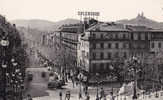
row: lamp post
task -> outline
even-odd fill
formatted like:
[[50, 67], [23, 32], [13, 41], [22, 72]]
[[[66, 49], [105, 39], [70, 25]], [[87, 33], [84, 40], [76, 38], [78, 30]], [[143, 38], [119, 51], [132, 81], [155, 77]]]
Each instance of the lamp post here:
[[79, 85], [80, 83], [79, 90], [79, 99], [83, 97], [82, 96], [81, 85], [82, 77], [81, 72], [78, 77], [79, 79]]
[[6, 86], [7, 88], [6, 83], [6, 75], [7, 67], [7, 63], [6, 59], [7, 61], [6, 56], [7, 50], [6, 52], [8, 45], [9, 47], [9, 42], [7, 38], [8, 37], [2, 37], [1, 42], [0, 40], [0, 44], [2, 47], [3, 54], [2, 58], [3, 56], [2, 62], [2, 66], [1, 64], [2, 69], [3, 83], [3, 100], [7, 100], [6, 95]]
[[3, 96], [3, 100], [7, 100], [6, 97], [6, 72], [7, 64], [3, 63], [2, 64], [2, 70], [3, 82], [3, 94], [4, 92]]
[[136, 89], [137, 85], [137, 72], [139, 71], [138, 68], [138, 64], [140, 63], [138, 59], [138, 58], [133, 56], [131, 60], [130, 61], [130, 66], [132, 66], [128, 69], [131, 69], [129, 70], [133, 72], [134, 79], [134, 83], [133, 86], [134, 84], [133, 89], [133, 95], [132, 99], [135, 100], [137, 99], [137, 93]]
[[21, 69], [17, 62], [16, 62], [14, 58], [11, 59], [13, 70], [12, 71], [12, 81], [11, 82], [13, 86], [13, 98], [14, 96], [16, 100], [22, 100], [23, 98], [22, 97], [22, 93], [23, 81], [24, 83], [23, 79], [23, 75], [21, 71]]
[[96, 95], [96, 100], [99, 100], [98, 89], [99, 81], [98, 83], [98, 78], [99, 74], [97, 72], [96, 74], [96, 80], [97, 84]]
[[137, 76], [136, 78], [137, 68], [135, 68], [139, 66], [137, 66], [138, 62], [138, 59], [135, 57], [133, 57], [133, 62], [134, 60], [133, 64], [134, 63], [133, 67], [134, 73], [134, 86], [133, 90], [134, 88], [133, 92], [134, 92], [133, 96], [133, 100], [136, 100], [137, 98], [137, 92], [136, 94], [137, 90], [136, 92], [137, 82]]

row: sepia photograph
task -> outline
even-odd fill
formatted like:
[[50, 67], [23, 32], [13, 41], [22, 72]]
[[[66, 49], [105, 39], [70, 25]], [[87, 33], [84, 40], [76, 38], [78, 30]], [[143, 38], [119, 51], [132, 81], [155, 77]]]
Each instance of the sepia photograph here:
[[0, 0], [0, 100], [163, 100], [163, 0]]

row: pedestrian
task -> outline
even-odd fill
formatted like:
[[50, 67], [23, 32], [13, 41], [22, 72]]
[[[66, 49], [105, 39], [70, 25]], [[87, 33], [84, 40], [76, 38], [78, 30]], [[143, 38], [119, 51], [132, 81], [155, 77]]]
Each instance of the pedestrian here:
[[105, 93], [104, 96], [102, 100], [107, 100]]
[[104, 90], [102, 87], [100, 90], [100, 98], [101, 100], [104, 96], [105, 95]]
[[90, 100], [89, 92], [88, 94], [87, 92], [86, 99], [86, 100]]
[[60, 95], [60, 100], [62, 100], [62, 92], [60, 90], [59, 97]]
[[74, 83], [75, 79], [74, 81], [74, 76], [71, 77], [71, 78], [73, 86], [74, 89], [75, 85], [75, 81]]
[[80, 90], [79, 93], [79, 100], [82, 99], [82, 94]]
[[69, 92], [71, 91], [67, 91], [65, 96], [65, 100], [70, 100], [71, 93]]
[[88, 87], [86, 83], [83, 90], [85, 94], [86, 96], [88, 92]]
[[113, 94], [113, 92], [110, 92], [111, 98], [110, 96], [110, 100], [115, 100]]
[[33, 100], [30, 94], [27, 94], [27, 96], [26, 100]]

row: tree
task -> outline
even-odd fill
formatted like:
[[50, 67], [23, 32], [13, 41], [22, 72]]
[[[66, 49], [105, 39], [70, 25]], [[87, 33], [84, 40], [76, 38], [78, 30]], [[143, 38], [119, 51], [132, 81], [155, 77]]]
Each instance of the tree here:
[[[0, 64], [4, 64], [3, 63], [4, 60], [11, 66], [12, 63], [11, 62], [12, 59], [15, 59], [18, 64], [19, 64], [20, 68], [21, 74], [23, 74], [23, 81], [25, 76], [25, 71], [26, 67], [24, 66], [28, 63], [26, 62], [28, 58], [28, 57], [25, 50], [24, 46], [22, 45], [22, 41], [18, 30], [17, 29], [15, 24], [11, 25], [10, 23], [6, 21], [5, 17], [4, 17], [0, 15], [0, 38], [1, 40], [6, 39], [8, 42], [9, 43], [7, 47], [5, 48], [8, 48], [4, 50], [2, 46], [0, 46], [0, 60], [1, 58]], [[13, 70], [10, 70], [10, 67], [7, 67], [7, 72], [11, 74], [12, 73], [15, 73], [11, 71]], [[6, 55], [5, 60], [4, 58], [3, 56], [2, 56], [5, 51], [5, 57]], [[16, 71], [16, 68], [15, 69]]]

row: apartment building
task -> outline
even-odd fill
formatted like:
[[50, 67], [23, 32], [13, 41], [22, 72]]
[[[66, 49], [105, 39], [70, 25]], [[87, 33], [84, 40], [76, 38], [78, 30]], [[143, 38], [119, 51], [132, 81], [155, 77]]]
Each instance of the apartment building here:
[[125, 60], [133, 56], [137, 56], [140, 59], [145, 61], [144, 59], [152, 53], [150, 52], [158, 52], [163, 49], [162, 48], [163, 39], [162, 38], [163, 30], [156, 30], [142, 26], [138, 26], [126, 25], [114, 23], [109, 23], [99, 22], [99, 23], [87, 29], [84, 36], [82, 37], [81, 38], [78, 49], [78, 66], [87, 71], [91, 73], [108, 73], [111, 68], [115, 66], [117, 65], [115, 64], [123, 64]]

